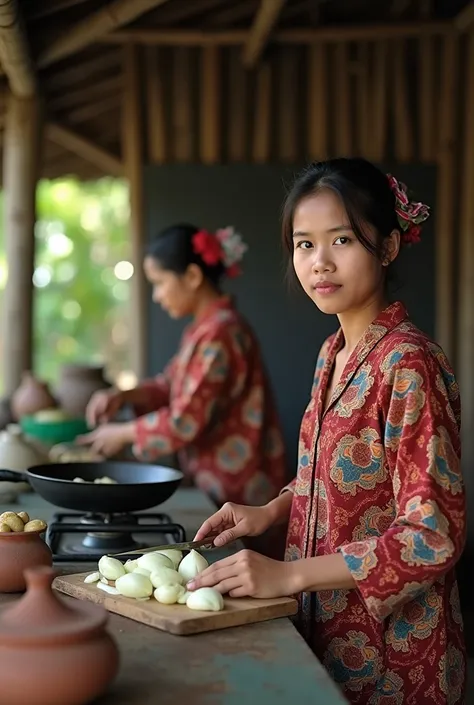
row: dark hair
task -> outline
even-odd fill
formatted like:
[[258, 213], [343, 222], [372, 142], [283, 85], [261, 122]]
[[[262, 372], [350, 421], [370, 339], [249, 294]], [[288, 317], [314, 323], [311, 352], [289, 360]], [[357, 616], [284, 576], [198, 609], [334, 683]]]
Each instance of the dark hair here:
[[[400, 230], [395, 208], [395, 196], [389, 184], [387, 176], [373, 164], [362, 158], [337, 158], [326, 161], [313, 163], [298, 176], [286, 199], [283, 210], [282, 227], [283, 244], [289, 253], [293, 253], [293, 221], [296, 208], [302, 199], [324, 188], [331, 189], [339, 196], [345, 208], [354, 234], [364, 247], [381, 261], [385, 253], [385, 240], [393, 230]], [[377, 234], [375, 244], [370, 238], [366, 228], [367, 224], [373, 227]]]
[[148, 249], [146, 254], [154, 259], [164, 270], [168, 270], [180, 275], [185, 273], [190, 264], [196, 264], [202, 271], [204, 276], [214, 287], [218, 288], [221, 279], [225, 272], [225, 268], [223, 264], [210, 265], [204, 262], [199, 254], [194, 252], [192, 238], [201, 229], [191, 224], [177, 224], [168, 227], [161, 231], [154, 239]]

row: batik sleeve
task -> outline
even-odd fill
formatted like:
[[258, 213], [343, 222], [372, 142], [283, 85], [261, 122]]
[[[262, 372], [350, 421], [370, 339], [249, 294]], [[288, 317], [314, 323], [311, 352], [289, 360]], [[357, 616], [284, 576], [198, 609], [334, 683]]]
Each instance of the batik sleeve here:
[[170, 396], [170, 389], [172, 376], [172, 372], [175, 362], [174, 357], [165, 368], [163, 372], [151, 378], [142, 381], [136, 388], [140, 390], [142, 398], [139, 404], [134, 404], [133, 407], [136, 417], [140, 417], [157, 410], [169, 404]]
[[344, 545], [340, 550], [353, 577], [369, 612], [375, 619], [382, 620], [399, 606], [442, 577], [459, 559], [465, 543], [465, 498], [460, 466], [460, 444], [458, 424], [448, 396], [447, 383], [454, 390], [458, 390], [455, 381], [445, 372], [443, 376], [434, 358], [424, 356], [421, 352], [406, 354], [389, 374], [389, 378], [382, 387], [381, 405], [385, 408], [385, 429], [383, 443], [386, 459], [387, 472], [391, 473], [396, 504], [396, 518], [384, 534]]
[[133, 450], [136, 455], [145, 460], [152, 460], [162, 455], [168, 455], [193, 442], [209, 425], [215, 419], [216, 407], [223, 411], [230, 388], [231, 364], [229, 348], [225, 340], [203, 339], [197, 346], [188, 364], [182, 393], [178, 396], [170, 398], [168, 405], [155, 412], [143, 416], [136, 421], [136, 440]]

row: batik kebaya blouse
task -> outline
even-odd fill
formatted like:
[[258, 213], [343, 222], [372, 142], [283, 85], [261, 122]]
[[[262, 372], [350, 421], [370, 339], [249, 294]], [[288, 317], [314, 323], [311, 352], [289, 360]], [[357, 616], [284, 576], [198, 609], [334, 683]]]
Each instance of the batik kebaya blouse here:
[[235, 309], [229, 299], [222, 297], [185, 331], [179, 351], [163, 374], [140, 385], [148, 391], [148, 400], [138, 411], [142, 415], [136, 422], [136, 440], [133, 452], [142, 460], [154, 461], [161, 456], [177, 453], [182, 470], [193, 477], [197, 485], [220, 504], [226, 501], [255, 505], [264, 503], [276, 496], [285, 483], [286, 463], [281, 427], [257, 342], [252, 330]]
[[341, 330], [326, 341], [319, 356], [311, 399], [301, 425], [298, 475], [288, 488], [294, 493], [287, 542], [287, 560], [341, 552], [357, 586], [354, 590], [332, 590], [301, 594], [298, 627], [351, 703], [361, 705], [458, 705], [463, 702], [465, 663], [462, 617], [454, 568], [465, 543], [465, 499], [460, 467], [460, 403], [458, 386], [443, 352], [411, 323], [403, 306], [395, 302], [371, 324], [350, 357], [324, 413], [324, 400], [335, 358], [344, 343]]

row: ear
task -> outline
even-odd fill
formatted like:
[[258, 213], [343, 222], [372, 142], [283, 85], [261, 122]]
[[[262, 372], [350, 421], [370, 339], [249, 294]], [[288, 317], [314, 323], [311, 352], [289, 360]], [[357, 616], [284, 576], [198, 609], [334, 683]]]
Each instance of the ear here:
[[204, 280], [204, 276], [202, 271], [200, 267], [194, 263], [189, 265], [184, 275], [187, 285], [195, 292], [202, 284]]
[[383, 265], [387, 266], [395, 260], [399, 253], [401, 241], [401, 236], [399, 230], [393, 230], [389, 236], [385, 241], [384, 246], [384, 251], [382, 261]]

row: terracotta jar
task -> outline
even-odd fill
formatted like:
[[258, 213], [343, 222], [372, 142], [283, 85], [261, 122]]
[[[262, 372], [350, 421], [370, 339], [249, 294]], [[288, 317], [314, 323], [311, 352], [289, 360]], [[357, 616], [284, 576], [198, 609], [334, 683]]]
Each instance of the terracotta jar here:
[[51, 393], [46, 383], [37, 379], [31, 372], [25, 372], [22, 377], [22, 381], [20, 385], [12, 395], [11, 404], [11, 410], [14, 419], [18, 421], [24, 416], [35, 414], [38, 411], [56, 407], [57, 403]]
[[105, 628], [109, 616], [103, 607], [87, 602], [65, 602], [52, 587], [55, 572], [51, 567], [26, 570], [27, 595], [0, 614], [0, 677], [2, 702], [35, 705], [84, 705], [93, 701], [104, 692], [118, 671], [119, 659], [117, 646]]
[[0, 592], [4, 593], [23, 592], [26, 587], [24, 571], [39, 566], [52, 567], [52, 554], [50, 549], [42, 538], [40, 532], [10, 532], [6, 533], [0, 532]]
[[56, 393], [62, 409], [72, 416], [79, 417], [83, 417], [88, 403], [95, 392], [100, 390], [109, 388], [110, 384], [104, 379], [104, 367], [93, 367], [74, 365], [67, 365], [62, 368], [59, 384], [57, 388]]

